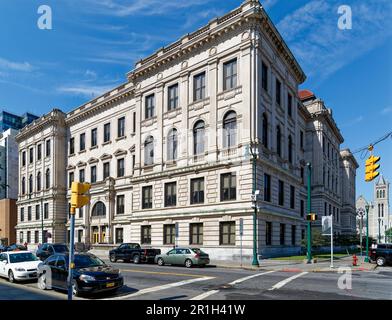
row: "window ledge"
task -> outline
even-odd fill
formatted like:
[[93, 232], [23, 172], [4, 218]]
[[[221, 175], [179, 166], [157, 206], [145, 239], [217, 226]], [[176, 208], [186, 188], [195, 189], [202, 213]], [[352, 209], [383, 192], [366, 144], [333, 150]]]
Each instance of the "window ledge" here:
[[111, 139], [110, 141], [109, 141], [102, 143], [102, 146], [108, 145], [112, 143]]
[[90, 150], [93, 150], [98, 148], [98, 145], [97, 145], [90, 147]]
[[82, 150], [77, 153], [80, 155], [81, 154], [86, 153], [86, 149]]
[[126, 139], [126, 138], [125, 134], [124, 136], [118, 137], [114, 140], [117, 142], [118, 142], [118, 141]]

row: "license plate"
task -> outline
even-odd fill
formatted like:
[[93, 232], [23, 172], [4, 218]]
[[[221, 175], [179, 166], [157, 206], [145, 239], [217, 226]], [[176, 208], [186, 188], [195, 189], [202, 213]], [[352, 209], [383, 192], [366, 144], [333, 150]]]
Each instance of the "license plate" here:
[[33, 273], [28, 276], [32, 277], [37, 277], [37, 273]]
[[108, 288], [114, 287], [115, 285], [115, 283], [113, 282], [111, 283], [107, 283], [106, 286]]

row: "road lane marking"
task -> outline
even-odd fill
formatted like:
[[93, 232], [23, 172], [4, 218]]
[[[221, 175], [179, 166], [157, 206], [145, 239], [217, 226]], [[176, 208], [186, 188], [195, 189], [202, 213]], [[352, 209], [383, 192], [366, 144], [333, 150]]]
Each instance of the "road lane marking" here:
[[198, 277], [200, 278], [186, 280], [178, 282], [172, 283], [167, 284], [153, 287], [140, 290], [138, 292], [126, 295], [113, 298], [109, 298], [103, 299], [101, 300], [121, 300], [135, 297], [146, 294], [164, 290], [176, 287], [178, 287], [182, 286], [196, 282], [210, 280], [215, 278], [213, 277]]
[[279, 282], [272, 287], [273, 288], [267, 289], [270, 291], [282, 288], [284, 286], [294, 280], [298, 278], [307, 274], [309, 273], [307, 272], [302, 272], [302, 273], [295, 275], [284, 280]]
[[194, 277], [198, 278], [205, 277], [203, 278], [208, 277], [208, 276], [192, 274], [178, 273], [163, 272], [153, 271], [134, 270], [130, 269], [120, 269], [121, 272], [129, 272], [144, 273], [149, 274], [166, 275], [179, 276]]
[[[259, 273], [249, 276], [235, 280], [228, 284], [232, 286], [254, 278], [257, 277], [275, 272], [275, 270], [271, 271], [269, 271], [261, 273]], [[219, 292], [219, 290], [211, 290], [199, 295], [192, 298], [189, 300], [202, 300], [206, 298]]]

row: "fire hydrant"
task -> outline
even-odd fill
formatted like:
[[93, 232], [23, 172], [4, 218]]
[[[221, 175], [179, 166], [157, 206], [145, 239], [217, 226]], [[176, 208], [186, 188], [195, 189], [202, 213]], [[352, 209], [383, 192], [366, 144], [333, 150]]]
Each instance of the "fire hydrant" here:
[[353, 261], [352, 262], [353, 266], [357, 266], [358, 259], [356, 255], [354, 253], [353, 257]]

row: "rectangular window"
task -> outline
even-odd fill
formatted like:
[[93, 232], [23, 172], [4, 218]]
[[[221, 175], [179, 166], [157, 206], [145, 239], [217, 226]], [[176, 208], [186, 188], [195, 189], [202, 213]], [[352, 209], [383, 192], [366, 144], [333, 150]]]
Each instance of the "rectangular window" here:
[[292, 96], [289, 92], [288, 94], [288, 114], [291, 118], [292, 116]]
[[37, 146], [37, 160], [41, 160], [42, 156], [42, 146], [43, 145], [39, 144]]
[[155, 96], [153, 93], [145, 98], [145, 119], [148, 119], [154, 117], [155, 113]]
[[194, 101], [198, 101], [204, 99], [206, 95], [206, 85], [205, 81], [206, 75], [204, 71], [203, 73], [196, 75], [193, 80], [194, 81], [193, 86], [194, 88], [193, 93]]
[[133, 124], [132, 133], [136, 133], [136, 112], [133, 112]]
[[292, 228], [291, 233], [291, 241], [293, 246], [297, 245], [296, 244], [296, 226], [294, 225], [292, 225], [291, 230]]
[[190, 226], [190, 242], [189, 240], [190, 245], [202, 245], [203, 243], [203, 223], [191, 223]]
[[268, 92], [268, 67], [263, 61], [262, 63], [262, 88], [266, 91]]
[[110, 176], [110, 164], [111, 163], [107, 162], [103, 164], [103, 178], [104, 180]]
[[267, 246], [272, 245], [272, 223], [270, 222], [266, 222], [266, 244]]
[[83, 234], [83, 230], [78, 230], [78, 237], [77, 235], [78, 239], [78, 242], [81, 243], [82, 242]]
[[278, 182], [278, 203], [280, 206], [284, 206], [284, 182], [280, 180]]
[[117, 162], [117, 177], [124, 177], [125, 173], [125, 160], [123, 159], [118, 159]]
[[72, 186], [72, 182], [74, 182], [74, 172], [69, 172], [68, 179], [68, 187], [71, 188]]
[[110, 140], [110, 123], [108, 123], [104, 125], [104, 143], [109, 142]]
[[23, 233], [21, 230], [20, 234], [19, 238], [20, 236], [20, 243], [23, 243], [24, 242]]
[[277, 78], [276, 80], [276, 103], [279, 105], [281, 105], [281, 83]]
[[25, 166], [26, 164], [26, 153], [24, 150], [22, 153], [22, 166]]
[[91, 130], [91, 147], [95, 147], [97, 144], [97, 128], [95, 128]]
[[124, 214], [125, 212], [125, 196], [123, 195], [118, 195], [117, 198], [117, 202], [116, 200], [117, 206], [116, 210], [117, 214]]
[[166, 183], [165, 186], [165, 207], [177, 206], [176, 205], [176, 182], [172, 182], [170, 183]]
[[192, 179], [191, 182], [191, 204], [197, 204], [204, 203], [204, 178], [198, 178], [196, 179]]
[[120, 244], [123, 243], [123, 228], [118, 228], [116, 229], [115, 238], [116, 244]]
[[28, 221], [31, 221], [32, 219], [32, 207], [30, 206], [28, 206]]
[[170, 86], [168, 89], [168, 111], [175, 109], [178, 107], [179, 98], [178, 95], [178, 84], [177, 84]]
[[27, 237], [26, 241], [27, 243], [31, 243], [31, 231], [27, 231]]
[[152, 208], [152, 186], [147, 186], [142, 188], [142, 209], [147, 209]]
[[225, 201], [236, 200], [236, 174], [234, 173], [229, 173], [225, 174], [221, 174], [221, 201]]
[[85, 171], [86, 170], [83, 169], [79, 170], [79, 182], [85, 182]]
[[132, 156], [132, 173], [134, 173], [136, 160], [134, 153]]
[[96, 183], [97, 179], [97, 168], [96, 166], [92, 166], [90, 170], [90, 176], [91, 174], [90, 179], [91, 183]]
[[290, 207], [291, 209], [295, 209], [295, 188], [294, 186], [290, 186]]
[[44, 219], [48, 219], [49, 217], [49, 205], [50, 204], [46, 203], [44, 205]]
[[304, 200], [300, 200], [300, 213], [302, 217], [305, 217], [305, 205]]
[[271, 202], [271, 176], [267, 174], [264, 174], [264, 201], [269, 202]]
[[49, 139], [50, 140], [46, 140], [46, 157], [49, 157], [51, 154], [51, 140]]
[[21, 208], [20, 213], [20, 221], [23, 222], [24, 220], [24, 208]]
[[35, 231], [34, 234], [34, 243], [37, 244], [39, 243], [39, 231]]
[[121, 117], [123, 118], [118, 119], [118, 130], [117, 134], [119, 138], [125, 136], [125, 117]]
[[221, 222], [220, 225], [220, 245], [235, 245], [235, 240], [236, 236], [235, 231], [235, 222]]
[[151, 244], [151, 226], [142, 226], [141, 229], [141, 244]]
[[175, 243], [175, 224], [172, 224], [168, 225], [164, 225], [164, 237], [163, 241], [165, 245], [174, 245]]
[[83, 134], [80, 134], [80, 150], [78, 151], [84, 151], [85, 149], [85, 133], [81, 133]]
[[35, 220], [40, 220], [40, 205], [36, 205], [35, 208]]
[[280, 224], [280, 245], [285, 245], [285, 233], [286, 229], [285, 226], [286, 228], [285, 224]]
[[234, 60], [227, 62], [223, 64], [223, 90], [227, 90], [235, 88], [237, 85], [237, 59], [234, 59]]
[[305, 175], [304, 177], [305, 172], [304, 174], [304, 169], [305, 168], [301, 167], [300, 172], [301, 179], [301, 183], [304, 184], [305, 180]]
[[29, 150], [29, 163], [33, 163], [34, 157], [34, 150], [35, 149], [31, 148]]
[[82, 207], [83, 208], [79, 208], [79, 218], [83, 218], [84, 212], [84, 208]]
[[300, 147], [303, 151], [304, 149], [304, 132], [302, 131], [300, 131]]
[[324, 216], [327, 216], [328, 212], [327, 211], [327, 204], [325, 201], [324, 206]]
[[69, 155], [73, 155], [75, 152], [75, 148], [74, 150], [75, 144], [75, 140], [74, 138], [70, 138], [69, 145]]

